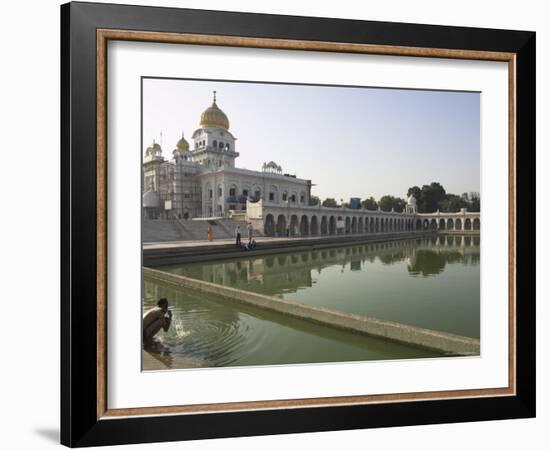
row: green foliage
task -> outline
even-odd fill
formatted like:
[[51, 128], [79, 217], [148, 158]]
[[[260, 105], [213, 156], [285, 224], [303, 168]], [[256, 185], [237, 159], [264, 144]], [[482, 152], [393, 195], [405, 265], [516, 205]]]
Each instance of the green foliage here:
[[437, 182], [433, 182], [429, 185], [423, 185], [422, 188], [415, 186], [409, 188], [407, 195], [412, 195], [417, 199], [418, 211], [421, 213], [432, 213], [438, 210], [442, 212], [458, 212], [462, 208], [466, 208], [472, 212], [480, 212], [480, 198], [479, 193], [472, 192], [470, 193], [464, 193], [460, 196], [453, 194], [447, 193], [442, 185]]
[[309, 206], [314, 206], [319, 205], [320, 201], [320, 198], [316, 196], [311, 196], [309, 200]]
[[479, 193], [475, 192], [471, 192], [470, 194], [469, 192], [469, 203], [468, 210], [474, 212], [479, 212], [480, 210], [480, 197]]
[[378, 208], [378, 204], [375, 199], [372, 196], [362, 201], [361, 204], [364, 209], [373, 210], [377, 210]]
[[337, 201], [333, 198], [327, 198], [322, 202], [322, 206], [325, 207], [338, 207], [338, 205]]
[[418, 186], [412, 186], [414, 187], [410, 187], [407, 192], [407, 197], [410, 197], [408, 196], [412, 195], [416, 198], [417, 202], [420, 198], [421, 190]]
[[418, 200], [418, 209], [420, 213], [428, 213], [435, 212], [439, 206], [439, 202], [445, 200], [446, 196], [445, 190], [441, 184], [433, 181], [430, 185], [423, 185], [420, 192], [420, 196]]
[[[428, 185], [410, 187], [407, 192], [407, 196], [413, 195], [417, 201], [418, 211], [421, 213], [432, 213], [438, 210], [442, 212], [459, 212], [461, 208], [466, 208], [471, 212], [480, 212], [480, 195], [476, 192], [464, 193], [460, 196], [446, 192], [443, 186], [438, 182], [433, 182]], [[360, 202], [363, 209], [374, 211], [380, 209], [387, 212], [393, 210], [399, 213], [404, 211], [407, 201], [404, 199], [390, 195], [384, 195], [377, 202], [372, 196]], [[326, 198], [321, 205], [325, 207], [349, 207], [349, 203], [342, 203], [340, 206], [334, 198]], [[312, 203], [314, 198], [317, 198], [312, 196]]]
[[406, 202], [404, 199], [396, 197], [390, 195], [386, 195], [381, 197], [378, 203], [382, 211], [392, 211], [392, 207], [395, 212], [401, 212], [405, 209]]

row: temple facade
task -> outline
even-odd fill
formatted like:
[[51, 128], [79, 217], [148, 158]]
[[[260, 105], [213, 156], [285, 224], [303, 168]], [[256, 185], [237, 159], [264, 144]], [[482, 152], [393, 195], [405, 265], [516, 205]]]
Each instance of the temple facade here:
[[273, 161], [264, 163], [259, 171], [236, 167], [236, 159], [240, 156], [235, 147], [237, 139], [229, 130], [229, 120], [225, 113], [217, 106], [215, 91], [212, 104], [201, 114], [199, 128], [194, 131], [191, 144], [182, 136], [175, 146], [170, 159], [165, 159], [161, 146], [154, 141], [146, 150], [143, 162], [143, 214], [146, 219], [173, 218], [185, 219], [198, 218], [217, 218], [239, 213], [246, 213], [247, 202], [255, 202], [264, 199], [271, 202], [289, 204], [293, 206], [309, 206], [311, 195], [311, 181], [285, 173], [281, 167]]

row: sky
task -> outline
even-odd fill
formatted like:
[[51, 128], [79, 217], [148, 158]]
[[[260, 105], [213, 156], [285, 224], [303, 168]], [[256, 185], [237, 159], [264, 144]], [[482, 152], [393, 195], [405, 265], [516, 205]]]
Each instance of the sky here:
[[241, 154], [236, 161], [236, 167], [259, 170], [264, 162], [275, 161], [284, 171], [313, 181], [312, 195], [346, 201], [353, 197], [378, 199], [387, 194], [404, 198], [409, 187], [438, 181], [449, 193], [480, 192], [480, 93], [356, 87], [292, 85], [284, 84], [145, 78], [143, 82], [143, 150], [154, 141], [161, 143], [164, 156], [169, 159], [182, 132], [193, 148], [191, 136], [199, 126], [200, 115], [212, 102], [212, 90], [217, 91], [217, 105], [228, 115], [231, 133], [237, 138], [235, 150]]

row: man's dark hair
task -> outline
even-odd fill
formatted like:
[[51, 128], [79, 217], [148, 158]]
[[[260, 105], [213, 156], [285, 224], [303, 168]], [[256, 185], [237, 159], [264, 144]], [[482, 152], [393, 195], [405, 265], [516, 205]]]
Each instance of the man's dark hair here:
[[158, 300], [157, 305], [162, 308], [168, 306], [168, 302], [166, 298], [162, 298]]

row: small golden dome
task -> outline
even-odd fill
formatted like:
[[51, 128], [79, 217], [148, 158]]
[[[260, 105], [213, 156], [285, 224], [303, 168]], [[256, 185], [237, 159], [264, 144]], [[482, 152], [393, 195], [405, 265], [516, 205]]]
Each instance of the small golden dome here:
[[153, 153], [151, 152], [161, 151], [161, 146], [157, 143], [154, 140], [153, 143], [146, 149], [147, 153]]
[[200, 127], [209, 127], [222, 128], [228, 130], [229, 128], [229, 121], [225, 113], [217, 106], [216, 101], [216, 93], [214, 90], [214, 97], [212, 105], [201, 114]]
[[181, 138], [177, 143], [176, 145], [177, 149], [185, 151], [189, 150], [190, 147], [188, 142], [184, 137], [182, 132], [182, 136]]

